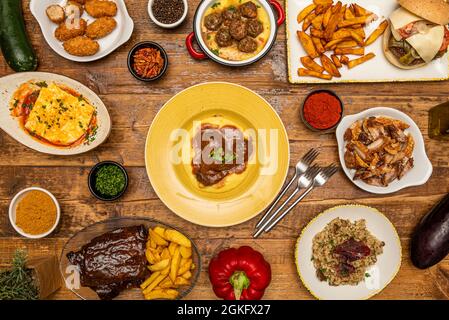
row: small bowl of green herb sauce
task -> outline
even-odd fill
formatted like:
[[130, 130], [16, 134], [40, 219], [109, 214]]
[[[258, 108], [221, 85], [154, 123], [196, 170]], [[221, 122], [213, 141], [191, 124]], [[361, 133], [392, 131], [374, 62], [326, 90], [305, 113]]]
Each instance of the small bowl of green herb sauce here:
[[118, 163], [113, 161], [104, 161], [95, 165], [91, 170], [88, 177], [88, 185], [91, 192], [96, 198], [105, 201], [112, 201], [121, 197], [125, 192], [128, 186], [128, 175], [124, 167]]

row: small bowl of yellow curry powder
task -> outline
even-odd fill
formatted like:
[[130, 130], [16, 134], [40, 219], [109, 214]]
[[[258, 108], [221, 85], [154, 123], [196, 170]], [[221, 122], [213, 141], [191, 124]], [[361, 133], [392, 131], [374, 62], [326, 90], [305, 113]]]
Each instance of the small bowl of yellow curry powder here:
[[54, 231], [58, 224], [60, 219], [60, 209], [59, 204], [54, 196], [48, 191], [44, 189], [36, 187], [32, 187], [23, 190], [16, 194], [12, 200], [9, 207], [9, 216], [10, 222], [15, 230], [24, 237], [35, 239], [42, 238], [47, 236]]

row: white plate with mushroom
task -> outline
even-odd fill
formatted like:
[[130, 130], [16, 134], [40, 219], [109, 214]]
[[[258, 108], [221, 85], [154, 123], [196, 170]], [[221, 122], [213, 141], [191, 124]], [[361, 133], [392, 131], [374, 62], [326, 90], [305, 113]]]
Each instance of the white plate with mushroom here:
[[[378, 194], [386, 194], [395, 192], [408, 187], [421, 185], [427, 182], [432, 173], [433, 168], [426, 153], [423, 136], [417, 125], [409, 116], [402, 112], [391, 108], [380, 107], [369, 109], [357, 114], [344, 117], [337, 128], [336, 133], [340, 161], [343, 169], [348, 178], [358, 187], [368, 192]], [[356, 123], [361, 123], [362, 127], [354, 130]], [[389, 123], [387, 119], [394, 119], [395, 123]], [[383, 120], [386, 127], [381, 126]]]
[[[116, 22], [115, 28], [107, 35], [99, 39], [93, 39], [98, 42], [99, 48], [95, 54], [83, 56], [79, 56], [68, 53], [64, 48], [63, 43], [55, 37], [55, 31], [58, 27], [58, 24], [50, 20], [47, 14], [48, 7], [54, 5], [58, 5], [65, 10], [67, 5], [70, 0], [31, 0], [30, 5], [31, 12], [38, 22], [42, 31], [44, 37], [50, 47], [58, 54], [66, 59], [78, 62], [88, 62], [97, 60], [107, 56], [129, 40], [132, 34], [134, 27], [134, 23], [127, 10], [124, 0], [110, 0], [107, 2], [114, 2], [116, 7], [116, 15], [110, 15]], [[88, 26], [97, 19], [88, 14], [84, 5], [83, 11], [80, 17], [86, 21]], [[84, 0], [72, 1], [81, 4]], [[74, 10], [70, 10], [70, 17], [74, 14]], [[62, 19], [67, 18], [67, 14], [64, 15]]]

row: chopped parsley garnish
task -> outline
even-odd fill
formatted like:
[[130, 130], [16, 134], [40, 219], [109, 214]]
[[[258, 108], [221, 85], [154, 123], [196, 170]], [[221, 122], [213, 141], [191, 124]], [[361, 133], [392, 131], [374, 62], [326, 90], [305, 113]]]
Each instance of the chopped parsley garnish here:
[[215, 3], [210, 7], [214, 9], [220, 6], [222, 4], [219, 2], [217, 2]]
[[367, 278], [372, 276], [368, 273], [365, 273], [365, 277]]
[[219, 49], [211, 49], [212, 53], [218, 56], [220, 55], [220, 53]]
[[102, 195], [108, 197], [113, 197], [119, 194], [125, 188], [126, 180], [125, 176], [121, 169], [115, 165], [105, 165], [99, 168], [96, 174], [95, 185], [95, 189]]
[[83, 125], [80, 120], [79, 123], [80, 128], [83, 128]]
[[81, 94], [79, 97], [78, 95], [78, 100], [79, 102], [84, 101], [84, 98]]
[[210, 154], [210, 157], [214, 160], [220, 163], [231, 163], [236, 159], [236, 155], [232, 153], [226, 153], [224, 152], [222, 147], [220, 147], [220, 148], [212, 150]]
[[47, 85], [46, 81], [43, 81], [39, 82], [34, 83], [38, 86], [42, 88], [44, 87], [48, 87], [48, 83]]

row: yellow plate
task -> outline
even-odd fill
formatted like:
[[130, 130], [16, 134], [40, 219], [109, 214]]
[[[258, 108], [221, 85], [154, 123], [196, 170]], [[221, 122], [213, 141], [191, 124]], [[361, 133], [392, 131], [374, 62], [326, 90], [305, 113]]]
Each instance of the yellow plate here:
[[[167, 102], [156, 116], [149, 130], [146, 142], [145, 157], [147, 173], [154, 190], [167, 207], [181, 217], [196, 224], [213, 227], [221, 227], [234, 225], [247, 221], [261, 212], [272, 202], [284, 183], [288, 171], [289, 161], [289, 145], [286, 131], [280, 118], [267, 101], [249, 89], [235, 84], [220, 82], [214, 82], [193, 86], [179, 93]], [[254, 151], [248, 162], [247, 168], [243, 173], [231, 175], [215, 186], [204, 187], [199, 184], [192, 172], [191, 160], [193, 153], [191, 146], [191, 140], [201, 122], [223, 125], [231, 124], [243, 131], [245, 136], [253, 141]]]

